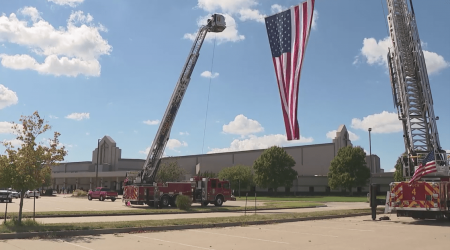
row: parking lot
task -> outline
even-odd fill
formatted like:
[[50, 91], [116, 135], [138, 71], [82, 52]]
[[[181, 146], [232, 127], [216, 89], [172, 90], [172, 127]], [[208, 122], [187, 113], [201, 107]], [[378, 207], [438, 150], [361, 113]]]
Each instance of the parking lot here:
[[[43, 196], [37, 199], [36, 200], [36, 211], [44, 212], [45, 211], [96, 211], [119, 210], [126, 210], [140, 208], [147, 208], [147, 206], [126, 207], [120, 198], [114, 202], [110, 200], [100, 201], [98, 199], [90, 201], [86, 198], [78, 198], [70, 197], [70, 195], [58, 195], [56, 196]], [[34, 198], [24, 198], [23, 212], [32, 212], [33, 210]], [[20, 199], [13, 199], [12, 203], [8, 203], [8, 212], [18, 212], [19, 210]], [[228, 201], [223, 204], [223, 206], [244, 206], [246, 201]], [[0, 203], [0, 213], [4, 213], [5, 209], [5, 203]], [[254, 206], [254, 202], [248, 202], [248, 206]], [[262, 202], [257, 202], [257, 205], [262, 205]], [[200, 204], [192, 204], [196, 206]]]
[[56, 239], [14, 240], [0, 241], [0, 249], [5, 250], [28, 249], [55, 249], [76, 250], [85, 249], [89, 250], [116, 249], [221, 249], [227, 250], [236, 249], [256, 249], [260, 250], [269, 249], [312, 249], [316, 250], [331, 249], [359, 250], [366, 249], [447, 249], [450, 241], [450, 223], [439, 221], [418, 221], [408, 218], [399, 218], [391, 216], [392, 221], [372, 221], [369, 216], [336, 219], [286, 223], [265, 225], [193, 230], [136, 233], [132, 234], [100, 235]]

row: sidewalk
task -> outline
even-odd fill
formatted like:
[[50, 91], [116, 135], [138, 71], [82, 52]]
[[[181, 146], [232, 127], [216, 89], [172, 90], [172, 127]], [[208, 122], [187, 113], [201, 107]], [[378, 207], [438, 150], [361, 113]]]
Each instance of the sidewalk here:
[[[211, 218], [222, 217], [241, 216], [245, 215], [245, 211], [238, 211], [234, 212], [225, 212], [203, 213], [170, 214], [135, 215], [123, 216], [112, 216], [78, 217], [41, 218], [36, 218], [36, 221], [46, 224], [53, 223], [73, 223], [96, 222], [104, 222], [127, 221], [150, 220], [164, 220], [173, 219], [196, 218]], [[318, 211], [340, 210], [353, 209], [359, 209], [370, 208], [368, 203], [352, 202], [331, 202], [325, 203], [328, 207], [308, 208], [288, 209], [270, 210], [258, 210], [256, 214], [265, 214], [288, 213], [300, 213]], [[248, 210], [246, 214], [254, 214], [254, 210]]]

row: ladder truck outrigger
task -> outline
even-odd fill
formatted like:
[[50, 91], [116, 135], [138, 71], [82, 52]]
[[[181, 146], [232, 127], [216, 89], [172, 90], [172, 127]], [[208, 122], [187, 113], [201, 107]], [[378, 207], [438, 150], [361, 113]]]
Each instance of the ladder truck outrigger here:
[[226, 200], [235, 200], [231, 193], [230, 184], [228, 180], [220, 180], [216, 178], [203, 178], [199, 176], [195, 176], [188, 181], [182, 182], [173, 182], [157, 183], [155, 178], [159, 170], [162, 155], [169, 139], [171, 129], [183, 98], [185, 94], [198, 58], [201, 47], [208, 32], [222, 32], [226, 27], [224, 15], [214, 14], [208, 19], [207, 24], [200, 27], [189, 54], [170, 100], [149, 151], [148, 155], [141, 171], [127, 171], [124, 183], [123, 202], [138, 205], [142, 205], [146, 204], [150, 206], [159, 207], [176, 206], [175, 202], [177, 195], [185, 195], [191, 197], [193, 203], [200, 203], [204, 207], [210, 203], [220, 207]]
[[[406, 153], [402, 155], [403, 175], [407, 181], [389, 183], [390, 187], [387, 207], [398, 216], [420, 219], [429, 219], [450, 218], [450, 163], [448, 155], [441, 147], [436, 122], [437, 118], [434, 113], [432, 96], [424, 57], [418, 32], [412, 1], [402, 0], [387, 0], [388, 10], [387, 18], [392, 46], [388, 53], [387, 58], [394, 103], [397, 109], [399, 118], [402, 122], [404, 135], [403, 135]], [[436, 172], [426, 174], [418, 181], [411, 181], [417, 168], [422, 164], [428, 162], [427, 155], [435, 160]], [[375, 219], [374, 206], [376, 207], [375, 188], [371, 186], [371, 196], [372, 218]]]

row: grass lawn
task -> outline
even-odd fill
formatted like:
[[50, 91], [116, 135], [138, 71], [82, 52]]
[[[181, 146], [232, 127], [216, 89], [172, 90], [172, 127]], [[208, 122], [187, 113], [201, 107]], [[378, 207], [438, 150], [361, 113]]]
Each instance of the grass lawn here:
[[[367, 202], [367, 197], [357, 197], [335, 196], [291, 196], [271, 197], [262, 196], [257, 198], [258, 201], [298, 201], [319, 202]], [[242, 197], [241, 198], [237, 197], [236, 199], [241, 201], [244, 200], [245, 202], [245, 197], [240, 196]], [[379, 196], [376, 198], [381, 199], [385, 199], [385, 196]], [[249, 200], [254, 200], [254, 197], [249, 197]]]
[[321, 211], [305, 213], [291, 213], [281, 214], [259, 215], [237, 216], [217, 218], [197, 218], [183, 219], [161, 220], [128, 221], [120, 222], [102, 222], [82, 223], [50, 224], [41, 224], [30, 219], [23, 220], [23, 226], [19, 226], [12, 221], [0, 225], [0, 233], [31, 232], [45, 232], [69, 230], [109, 229], [117, 228], [148, 227], [173, 226], [176, 225], [207, 225], [219, 223], [241, 222], [244, 226], [246, 222], [257, 221], [268, 221], [280, 219], [289, 219], [311, 217], [333, 215], [341, 215], [362, 213], [366, 213], [370, 212], [370, 209], [356, 209], [352, 210]]
[[[138, 214], [147, 214], [170, 213], [196, 213], [213, 212], [236, 211], [243, 211], [246, 209], [243, 207], [217, 207], [210, 205], [206, 207], [191, 207], [191, 209], [187, 211], [175, 208], [171, 208], [157, 209], [144, 206], [127, 210], [117, 210], [95, 211], [54, 211], [36, 212], [36, 215], [42, 216], [46, 216], [50, 217], [55, 215], [59, 216], [63, 215], [67, 216], [72, 215], [115, 215]], [[257, 206], [257, 210], [267, 209], [271, 209], [278, 208], [276, 209], [287, 208], [299, 208], [306, 207], [323, 206], [323, 203], [318, 203], [298, 201], [299, 202], [267, 202], [262, 206]], [[247, 210], [254, 210], [254, 203], [248, 200]], [[33, 216], [33, 212], [23, 212], [23, 218], [29, 218]], [[18, 212], [12, 212], [8, 214], [8, 218], [14, 217], [18, 217]], [[3, 213], [0, 218], [4, 218]]]

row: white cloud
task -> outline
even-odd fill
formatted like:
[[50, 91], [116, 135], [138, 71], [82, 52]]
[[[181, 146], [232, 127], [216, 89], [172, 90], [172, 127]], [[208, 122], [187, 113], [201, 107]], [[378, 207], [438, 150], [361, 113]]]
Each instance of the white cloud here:
[[18, 103], [18, 98], [16, 92], [13, 91], [4, 86], [5, 85], [0, 84], [0, 109], [2, 109], [4, 108]]
[[214, 78], [220, 75], [219, 74], [219, 73], [216, 72], [212, 74], [210, 71], [205, 71], [201, 73], [201, 76], [207, 78]]
[[319, 14], [317, 10], [314, 10], [313, 13], [313, 17], [311, 25], [311, 27], [313, 30], [317, 30], [317, 21], [319, 17]]
[[103, 55], [107, 55], [111, 52], [112, 48], [108, 43], [100, 34], [101, 31], [106, 32], [106, 28], [100, 24], [96, 25], [92, 24], [93, 18], [90, 14], [85, 15], [82, 11], [77, 11], [72, 13], [67, 21], [67, 26], [55, 28], [48, 22], [42, 19], [37, 9], [33, 7], [27, 7], [21, 10], [22, 15], [30, 16], [33, 24], [29, 25], [27, 21], [18, 19], [15, 13], [11, 13], [8, 18], [4, 13], [0, 18], [0, 41], [4, 41], [22, 46], [30, 49], [31, 52], [37, 55], [46, 57], [43, 62], [38, 62], [33, 56], [26, 54], [7, 55], [5, 54], [0, 55], [2, 65], [11, 69], [22, 70], [28, 69], [36, 71], [43, 74], [50, 74], [58, 76], [76, 76], [80, 74], [88, 76], [99, 76], [101, 68], [98, 58]]
[[49, 118], [52, 119], [58, 119], [58, 117], [57, 116], [49, 115]]
[[297, 145], [303, 143], [309, 143], [313, 141], [313, 138], [310, 137], [306, 138], [301, 136], [300, 140], [292, 141], [288, 141], [286, 135], [278, 134], [274, 134], [270, 135], [266, 135], [258, 137], [250, 134], [249, 138], [244, 139], [240, 140], [236, 139], [232, 141], [230, 147], [226, 148], [215, 148], [211, 149], [208, 153], [215, 153], [226, 152], [239, 151], [259, 149], [265, 149], [275, 145], [280, 146]]
[[391, 169], [388, 171], [386, 172], [395, 172], [396, 169], [394, 168], [392, 169]]
[[189, 145], [184, 141], [182, 142], [176, 139], [169, 139], [166, 146], [168, 149], [175, 150], [175, 149], [181, 147], [185, 147]]
[[264, 23], [264, 18], [266, 15], [260, 13], [259, 10], [251, 9], [241, 9], [239, 12], [241, 21], [252, 20], [262, 23]]
[[286, 8], [278, 4], [273, 4], [271, 7], [271, 13], [274, 14], [278, 13], [286, 9]]
[[9, 122], [0, 122], [0, 133], [3, 134], [13, 134], [14, 132], [14, 130], [12, 128], [13, 124]]
[[34, 23], [40, 19], [41, 19], [40, 13], [38, 12], [36, 8], [32, 7], [25, 7], [21, 9], [20, 8], [20, 13], [25, 16], [29, 16]]
[[[234, 18], [227, 14], [223, 14], [225, 18], [226, 23], [226, 27], [227, 26], [225, 30], [219, 33], [208, 33], [205, 39], [207, 41], [212, 41], [217, 38], [217, 43], [220, 44], [226, 42], [237, 42], [245, 39], [245, 35], [240, 35], [237, 29], [237, 25], [235, 20], [234, 19]], [[206, 15], [208, 16], [200, 17], [197, 21], [197, 23], [199, 27], [206, 24], [208, 19], [210, 18], [210, 15]], [[185, 39], [189, 39], [193, 41], [196, 37], [197, 33], [186, 33], [184, 36]]]
[[83, 2], [85, 0], [49, 0], [47, 1], [52, 2], [59, 5], [67, 5], [71, 7], [75, 7], [79, 4]]
[[[334, 130], [327, 132], [326, 137], [330, 139], [335, 139], [337, 130]], [[354, 133], [350, 131], [348, 131], [349, 135], [351, 141], [355, 141], [359, 139], [360, 137]]]
[[159, 124], [160, 121], [158, 120], [146, 120], [148, 121], [143, 121], [144, 124], [151, 125], [155, 125]]
[[224, 0], [220, 1], [214, 0], [198, 0], [198, 7], [206, 11], [210, 12], [214, 12], [218, 10], [225, 12], [232, 13], [237, 13], [242, 9], [247, 9], [254, 6], [258, 4], [257, 1], [253, 0]]
[[398, 117], [397, 113], [391, 113], [384, 110], [382, 113], [370, 115], [363, 118], [362, 120], [357, 118], [353, 118], [351, 127], [357, 129], [368, 131], [368, 128], [372, 128], [372, 133], [393, 133], [402, 131], [402, 124]]
[[[387, 66], [387, 54], [391, 46], [392, 49], [392, 43], [390, 37], [387, 37], [377, 42], [375, 38], [364, 38], [363, 42], [363, 46], [361, 49], [361, 55], [365, 57], [366, 61], [369, 65], [377, 64]], [[424, 56], [428, 74], [432, 74], [437, 73], [442, 70], [450, 66], [449, 62], [445, 61], [444, 57], [434, 52], [423, 50], [423, 54]], [[353, 63], [356, 64], [359, 60], [358, 55]], [[428, 43], [422, 43], [425, 45]]]
[[[177, 152], [181, 152], [176, 150], [176, 149], [180, 147], [185, 147], [189, 145], [184, 141], [182, 141], [182, 142], [176, 139], [169, 139], [166, 145], [166, 148]], [[144, 154], [148, 155], [151, 145], [144, 150], [139, 151], [140, 154]]]
[[189, 133], [187, 132], [179, 132], [179, 135], [189, 135]]
[[264, 131], [264, 129], [259, 122], [255, 120], [249, 119], [242, 114], [235, 116], [235, 119], [227, 124], [223, 125], [223, 132], [231, 134], [237, 134], [243, 136]]
[[90, 117], [90, 113], [73, 113], [68, 115], [64, 118], [76, 120], [79, 121], [85, 119], [89, 119]]
[[445, 60], [443, 56], [439, 55], [436, 53], [423, 50], [423, 52], [425, 59], [428, 74], [431, 74], [436, 73], [448, 67], [450, 67], [450, 63], [446, 61]]
[[15, 149], [16, 148], [22, 145], [23, 143], [23, 141], [17, 139], [7, 140], [6, 139], [2, 141], [4, 142], [2, 143], [11, 143], [12, 147], [13, 145]]
[[88, 132], [86, 132], [86, 135], [90, 135], [90, 133]]
[[361, 54], [366, 58], [366, 62], [371, 65], [374, 64], [383, 65], [387, 65], [387, 58], [388, 48], [392, 46], [392, 43], [390, 37], [387, 37], [382, 40], [376, 41], [376, 39], [372, 38], [364, 38], [363, 42], [363, 46], [361, 50]]

